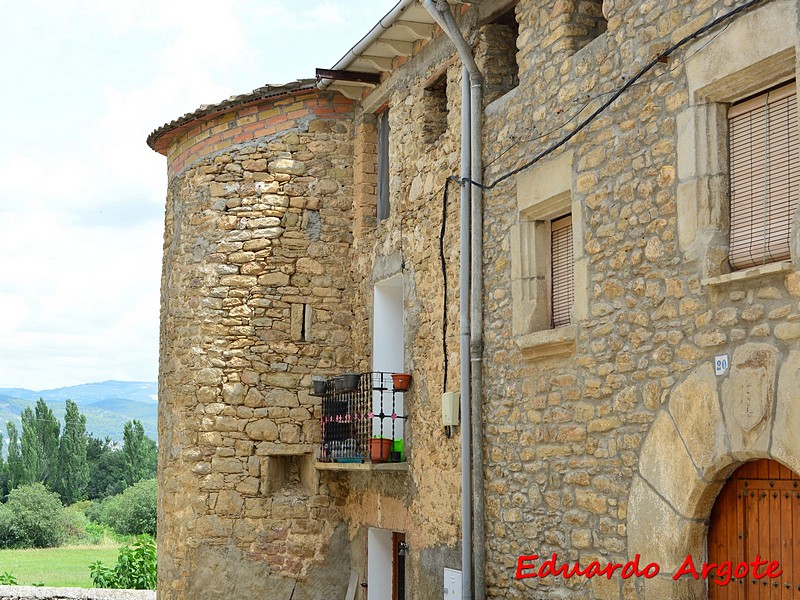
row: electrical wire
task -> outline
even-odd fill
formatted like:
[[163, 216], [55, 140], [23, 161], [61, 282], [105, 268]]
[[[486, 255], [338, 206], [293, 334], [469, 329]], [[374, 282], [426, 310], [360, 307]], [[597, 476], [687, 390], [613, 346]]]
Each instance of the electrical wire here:
[[448, 368], [449, 362], [447, 348], [447, 312], [448, 286], [445, 254], [444, 249], [444, 241], [447, 219], [447, 207], [448, 187], [451, 179], [447, 178], [443, 189], [442, 208], [442, 219], [439, 238], [439, 246], [443, 283], [442, 324], [443, 373], [442, 393], [446, 393], [448, 378]]
[[[590, 124], [647, 73], [658, 64], [663, 62], [674, 52], [686, 44], [722, 23], [747, 10], [756, 4], [765, 0], [750, 0], [744, 4], [724, 14], [708, 23], [694, 32], [686, 36], [653, 59], [620, 87], [613, 92], [608, 93], [613, 95], [573, 130], [561, 139], [518, 167], [498, 177], [491, 184], [483, 184], [468, 178], [455, 178], [461, 185], [468, 184], [487, 190], [492, 190], [500, 183], [529, 168], [564, 145]], [[583, 111], [584, 107], [577, 114]]]
[[[484, 166], [488, 168], [504, 156], [511, 150], [523, 143], [528, 144], [539, 141], [564, 128], [577, 118], [591, 103], [616, 92], [612, 89], [611, 91], [598, 93], [594, 95], [588, 95], [579, 109], [570, 117], [566, 121], [539, 135], [533, 138], [521, 139], [517, 139], [507, 148], [501, 152], [492, 160]], [[678, 61], [669, 69], [654, 76], [652, 80], [638, 82], [631, 86], [631, 88], [645, 85], [651, 85], [653, 81], [672, 73], [685, 64], [728, 29], [731, 23], [727, 23], [721, 30], [714, 34], [710, 39], [691, 54]], [[571, 102], [577, 103], [581, 99], [577, 98]]]

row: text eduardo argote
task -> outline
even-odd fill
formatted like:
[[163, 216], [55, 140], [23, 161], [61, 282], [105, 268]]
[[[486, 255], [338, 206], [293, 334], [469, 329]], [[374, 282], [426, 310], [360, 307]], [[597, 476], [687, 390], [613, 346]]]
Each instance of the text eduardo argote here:
[[[540, 578], [550, 576], [560, 576], [566, 579], [574, 577], [590, 578], [603, 576], [610, 580], [615, 573], [623, 579], [634, 577], [654, 578], [661, 570], [657, 563], [649, 563], [640, 567], [640, 555], [636, 554], [633, 559], [623, 563], [607, 563], [603, 566], [597, 561], [592, 561], [582, 568], [579, 563], [559, 563], [557, 553], [553, 553], [550, 557], [540, 562], [537, 554], [518, 556], [515, 579]], [[781, 576], [783, 572], [778, 562], [763, 560], [758, 554], [751, 562], [740, 562], [735, 564], [729, 561], [718, 563], [696, 563], [691, 555], [687, 555], [682, 564], [672, 576], [673, 581], [685, 576], [697, 579], [710, 579], [718, 585], [726, 585], [734, 579], [742, 579], [749, 576], [756, 580], [767, 578], [774, 579]]]

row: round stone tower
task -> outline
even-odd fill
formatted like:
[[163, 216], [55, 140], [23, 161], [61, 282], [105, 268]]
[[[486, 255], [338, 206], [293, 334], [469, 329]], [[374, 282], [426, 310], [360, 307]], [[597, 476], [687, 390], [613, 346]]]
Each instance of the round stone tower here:
[[244, 598], [289, 596], [296, 585], [298, 598], [343, 597], [348, 581], [350, 559], [346, 531], [334, 506], [341, 492], [333, 480], [321, 479], [314, 465], [320, 440], [320, 402], [308, 393], [313, 374], [341, 373], [353, 365], [349, 330], [353, 318], [347, 300], [352, 229], [352, 102], [334, 92], [319, 92], [312, 81], [300, 81], [284, 86], [270, 86], [191, 113], [156, 130], [147, 140], [151, 148], [167, 156], [169, 176], [163, 262], [159, 404], [159, 598], [177, 599], [207, 597]]

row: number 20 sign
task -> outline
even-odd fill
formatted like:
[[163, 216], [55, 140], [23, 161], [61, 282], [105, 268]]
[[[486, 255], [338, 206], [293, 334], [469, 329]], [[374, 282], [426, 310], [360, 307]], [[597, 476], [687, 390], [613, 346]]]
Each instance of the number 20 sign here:
[[717, 376], [722, 375], [726, 373], [729, 367], [729, 358], [727, 354], [725, 355], [715, 356], [715, 372]]

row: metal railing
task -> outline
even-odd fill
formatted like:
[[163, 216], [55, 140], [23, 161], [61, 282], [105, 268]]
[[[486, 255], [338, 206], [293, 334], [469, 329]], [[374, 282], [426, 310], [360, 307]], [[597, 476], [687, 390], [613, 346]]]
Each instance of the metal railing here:
[[325, 462], [362, 463], [403, 462], [407, 459], [404, 443], [406, 417], [404, 402], [404, 391], [402, 383], [395, 384], [392, 373], [380, 372], [370, 372], [359, 374], [349, 374], [329, 379], [324, 382], [315, 382], [316, 387], [315, 394], [322, 396], [322, 415], [321, 422], [322, 436], [320, 460]]

